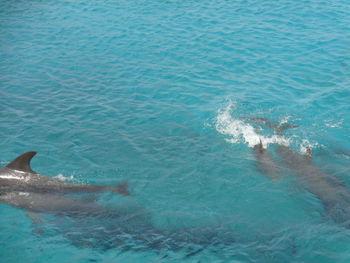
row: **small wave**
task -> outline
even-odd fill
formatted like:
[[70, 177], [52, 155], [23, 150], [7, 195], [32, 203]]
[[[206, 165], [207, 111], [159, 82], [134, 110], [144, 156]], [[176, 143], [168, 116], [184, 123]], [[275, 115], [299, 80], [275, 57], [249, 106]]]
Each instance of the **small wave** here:
[[233, 112], [235, 108], [235, 104], [231, 101], [226, 107], [218, 111], [215, 127], [218, 132], [224, 135], [228, 135], [230, 138], [225, 140], [233, 144], [242, 143], [247, 143], [249, 147], [253, 147], [261, 142], [262, 142], [264, 148], [267, 148], [268, 144], [279, 144], [283, 145], [288, 146], [290, 143], [289, 139], [285, 138], [284, 136], [276, 135], [275, 134], [269, 137], [257, 133], [255, 128], [251, 125], [238, 118], [233, 118]]
[[339, 121], [331, 120], [327, 120], [325, 121], [325, 125], [326, 127], [335, 128], [341, 128], [344, 121], [344, 119], [340, 119]]

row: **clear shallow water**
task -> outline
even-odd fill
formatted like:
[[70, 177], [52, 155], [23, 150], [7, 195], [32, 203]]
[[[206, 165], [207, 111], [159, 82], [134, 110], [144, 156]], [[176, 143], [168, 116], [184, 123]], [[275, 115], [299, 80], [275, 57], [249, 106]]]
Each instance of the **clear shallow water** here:
[[[350, 49], [350, 7], [347, 1], [331, 1], [133, 1], [0, 1], [0, 81], [1, 165], [5, 164], [22, 152], [35, 149], [39, 153], [32, 162], [33, 169], [43, 174], [68, 178], [73, 182], [97, 184], [115, 184], [124, 179], [128, 179], [133, 197], [125, 198], [103, 193], [98, 202], [103, 205], [128, 204], [145, 208], [150, 213], [153, 224], [163, 229], [221, 226], [234, 232], [236, 242], [230, 246], [217, 247], [216, 252], [206, 249], [188, 258], [184, 251], [120, 251], [118, 247], [105, 251], [96, 248], [77, 246], [64, 236], [65, 225], [52, 225], [53, 234], [38, 235], [25, 212], [1, 204], [0, 231], [1, 257], [4, 262], [178, 262], [347, 262], [350, 258], [350, 230], [337, 225], [323, 213], [322, 204], [289, 174], [276, 184], [256, 170], [255, 157], [251, 148], [261, 137], [272, 153], [275, 143], [285, 144], [302, 153], [308, 145], [313, 149], [314, 163], [328, 173], [338, 176], [350, 186], [350, 124]], [[277, 122], [286, 121], [300, 125], [297, 129], [290, 130], [282, 137], [263, 126], [249, 123], [245, 117], [267, 117]], [[100, 226], [98, 221], [91, 228]]]

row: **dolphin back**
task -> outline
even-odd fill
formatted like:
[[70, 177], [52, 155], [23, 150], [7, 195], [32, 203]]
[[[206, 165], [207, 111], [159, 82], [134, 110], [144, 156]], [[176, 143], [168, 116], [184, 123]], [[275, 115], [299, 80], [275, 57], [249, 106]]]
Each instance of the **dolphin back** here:
[[37, 173], [31, 169], [30, 164], [31, 159], [36, 155], [36, 152], [32, 151], [31, 152], [27, 152], [19, 156], [14, 160], [7, 165], [6, 168], [14, 170], [16, 170], [29, 173]]

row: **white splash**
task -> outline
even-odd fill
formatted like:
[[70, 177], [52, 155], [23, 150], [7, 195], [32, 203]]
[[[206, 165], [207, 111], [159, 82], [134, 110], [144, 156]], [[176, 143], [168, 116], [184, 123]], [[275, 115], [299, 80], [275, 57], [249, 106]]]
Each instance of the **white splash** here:
[[72, 180], [75, 178], [72, 176], [66, 177], [62, 174], [59, 174], [54, 177], [55, 178], [61, 181], [67, 181]]
[[315, 147], [319, 145], [317, 142], [311, 142], [305, 139], [303, 139], [301, 144], [300, 145], [300, 151], [302, 154], [306, 154], [306, 152], [308, 148], [312, 150]]
[[286, 116], [281, 120], [279, 124], [282, 125], [288, 123], [291, 117], [292, 116], [288, 115]]
[[340, 119], [339, 121], [326, 120], [325, 122], [325, 126], [332, 128], [341, 128], [344, 121], [344, 119]]
[[284, 145], [289, 146], [289, 140], [279, 135], [272, 135], [271, 137], [267, 137], [258, 134], [253, 126], [248, 123], [246, 123], [242, 120], [233, 118], [232, 114], [235, 107], [234, 103], [230, 102], [226, 108], [219, 110], [216, 120], [216, 129], [219, 133], [230, 136], [230, 138], [226, 140], [231, 143], [247, 143], [249, 147], [253, 147], [261, 142], [262, 142], [264, 148], [267, 148], [267, 145], [272, 143]]

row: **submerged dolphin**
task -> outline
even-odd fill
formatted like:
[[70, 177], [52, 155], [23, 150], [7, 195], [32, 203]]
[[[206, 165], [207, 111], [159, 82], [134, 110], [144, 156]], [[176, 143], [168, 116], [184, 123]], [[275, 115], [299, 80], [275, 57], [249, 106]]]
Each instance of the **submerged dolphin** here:
[[[73, 198], [60, 194], [14, 191], [8, 192], [0, 192], [0, 202], [27, 211], [27, 215], [32, 219], [36, 227], [39, 227], [38, 223], [44, 223], [48, 220], [50, 220], [49, 228], [54, 223], [57, 227], [53, 229], [62, 234], [76, 246], [92, 247], [104, 250], [114, 248], [137, 251], [142, 250], [151, 250], [158, 253], [160, 250], [167, 251], [182, 251], [186, 253], [186, 257], [192, 256], [213, 245], [224, 246], [231, 246], [235, 241], [235, 237], [232, 230], [223, 231], [222, 227], [196, 228], [189, 229], [165, 230], [154, 226], [149, 215], [142, 209], [133, 210], [123, 208], [117, 209], [103, 207], [92, 201], [77, 198]], [[41, 225], [45, 227], [46, 223]]]
[[312, 161], [310, 157], [311, 153], [310, 149], [306, 155], [303, 155], [287, 146], [279, 145], [277, 151], [284, 165], [290, 169], [303, 183], [303, 185], [307, 190], [315, 195], [322, 203], [326, 211], [333, 219], [336, 222], [344, 225], [350, 228], [350, 192], [343, 181], [335, 176], [324, 173], [321, 169], [313, 165]]
[[281, 169], [280, 168], [274, 161], [271, 155], [268, 151], [268, 150], [264, 148], [261, 140], [260, 139], [260, 143], [254, 146], [253, 149], [255, 155], [257, 160], [258, 168], [260, 171], [271, 179], [275, 180], [280, 178]]
[[[20, 156], [5, 167], [0, 169], [0, 202], [26, 211], [28, 216], [36, 223], [44, 222], [48, 219], [58, 226], [57, 231], [64, 234], [73, 244], [105, 249], [116, 248], [128, 250], [145, 250], [150, 249], [156, 251], [165, 250], [176, 251], [180, 250], [185, 252], [187, 257], [194, 255], [212, 245], [223, 246], [230, 246], [236, 241], [232, 229], [223, 230], [222, 226], [216, 227], [168, 230], [159, 228], [154, 225], [144, 209], [132, 210], [123, 208], [115, 209], [102, 206], [92, 201], [64, 195], [66, 193], [82, 193], [115, 190], [105, 186], [81, 185], [65, 183], [36, 173], [30, 167], [30, 161], [36, 152], [29, 152]], [[122, 194], [128, 193], [123, 189]], [[120, 192], [118, 186], [116, 192]]]
[[[39, 223], [44, 223], [50, 220], [57, 225], [60, 233], [64, 233], [74, 244], [80, 244], [89, 237], [90, 242], [89, 246], [102, 247], [103, 249], [120, 246], [124, 242], [129, 242], [130, 236], [134, 239], [144, 239], [145, 245], [151, 247], [156, 245], [151, 242], [146, 243], [146, 234], [158, 235], [162, 235], [163, 243], [166, 239], [162, 232], [153, 226], [144, 216], [142, 210], [136, 211], [125, 211], [111, 208], [107, 208], [92, 201], [78, 198], [73, 198], [60, 194], [56, 194], [33, 192], [12, 191], [8, 192], [0, 192], [0, 202], [26, 211], [28, 216], [32, 219], [37, 228]], [[152, 237], [149, 237], [150, 242]], [[135, 218], [137, 219], [135, 224]]]
[[270, 122], [268, 118], [255, 117], [257, 118], [245, 118], [256, 123], [258, 123], [262, 124], [271, 129], [278, 132], [281, 135], [283, 135], [284, 131], [288, 129], [291, 129], [299, 127], [299, 125], [285, 123], [283, 124], [278, 124], [274, 122], [271, 121]]
[[87, 185], [69, 183], [60, 181], [56, 179], [45, 176], [35, 172], [31, 169], [30, 164], [31, 159], [36, 155], [36, 152], [26, 152], [15, 159], [6, 166], [0, 169], [0, 191], [20, 191], [39, 192], [43, 193], [47, 192], [52, 193], [89, 193], [94, 192], [109, 191], [125, 195], [129, 195], [126, 181], [116, 186]]
[[[271, 179], [275, 180], [280, 179], [281, 175], [281, 167], [274, 161], [272, 156], [270, 152], [265, 147], [264, 149], [263, 145], [261, 138], [259, 144], [254, 145], [253, 150], [255, 156], [257, 161], [257, 166], [258, 170]], [[272, 129], [282, 135], [285, 130], [298, 127], [298, 125], [288, 124], [284, 124], [280, 125], [270, 121], [268, 118], [257, 117], [255, 118], [244, 118], [253, 122], [262, 124]]]
[[[287, 146], [278, 145], [276, 151], [280, 157], [283, 164], [290, 169], [293, 174], [299, 178], [305, 188], [319, 199], [323, 205], [327, 213], [332, 217], [334, 221], [345, 226], [350, 227], [350, 193], [344, 182], [335, 176], [324, 173], [321, 169], [315, 166], [312, 161], [312, 152], [310, 148], [307, 148], [305, 156]], [[262, 145], [260, 141], [260, 146], [256, 145], [254, 149], [261, 166], [266, 174], [270, 177], [274, 174], [275, 170], [273, 161], [262, 148]], [[289, 124], [285, 124], [282, 126], [268, 121], [264, 118], [251, 118], [250, 120], [264, 124], [268, 127], [278, 131], [282, 136], [285, 129], [298, 127], [297, 125]]]

